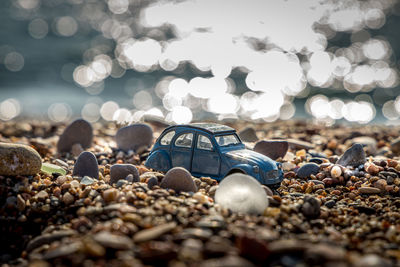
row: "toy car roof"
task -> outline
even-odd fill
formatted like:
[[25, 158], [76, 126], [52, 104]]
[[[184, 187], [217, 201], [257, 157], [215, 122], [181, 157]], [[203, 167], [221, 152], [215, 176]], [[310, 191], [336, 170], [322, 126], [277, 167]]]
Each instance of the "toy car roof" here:
[[226, 132], [235, 132], [235, 129], [225, 125], [214, 123], [192, 123], [190, 124], [176, 125], [168, 127], [165, 131], [173, 128], [180, 127], [178, 128], [184, 127], [198, 129], [206, 131], [212, 134], [214, 134]]

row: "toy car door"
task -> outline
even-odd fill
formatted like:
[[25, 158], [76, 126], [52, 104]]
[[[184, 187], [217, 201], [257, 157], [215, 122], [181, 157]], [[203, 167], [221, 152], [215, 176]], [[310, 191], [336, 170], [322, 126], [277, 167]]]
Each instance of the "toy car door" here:
[[171, 148], [171, 159], [172, 167], [182, 167], [189, 171], [191, 171], [191, 165], [193, 148], [193, 144], [194, 134], [191, 132], [184, 132], [186, 133], [181, 133], [175, 140]]
[[194, 149], [192, 163], [192, 170], [191, 170], [193, 174], [201, 176], [205, 176], [218, 177], [219, 175], [221, 159], [219, 154], [214, 147], [210, 138], [205, 135], [197, 134], [197, 138], [196, 143]]

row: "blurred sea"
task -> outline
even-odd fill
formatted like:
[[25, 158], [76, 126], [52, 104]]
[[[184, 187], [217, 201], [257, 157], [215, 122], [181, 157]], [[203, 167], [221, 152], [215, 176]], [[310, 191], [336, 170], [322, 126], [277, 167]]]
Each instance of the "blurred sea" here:
[[[81, 115], [82, 107], [89, 102], [100, 105], [107, 101], [112, 101], [129, 110], [134, 109], [132, 98], [138, 91], [145, 90], [150, 92], [152, 96], [151, 106], [162, 107], [162, 99], [154, 95], [154, 89], [159, 81], [168, 76], [172, 75], [189, 80], [195, 77], [210, 77], [211, 71], [199, 72], [189, 64], [180, 69], [178, 74], [159, 69], [145, 73], [130, 68], [121, 78], [107, 77], [103, 82], [104, 89], [99, 93], [92, 95], [73, 80], [72, 74], [75, 68], [82, 63], [82, 55], [93, 46], [93, 41], [98, 39], [98, 34], [89, 29], [85, 25], [74, 35], [67, 37], [54, 33], [54, 19], [60, 16], [65, 16], [71, 12], [69, 1], [55, 1], [57, 5], [44, 5], [48, 1], [42, 0], [40, 12], [35, 13], [34, 17], [30, 17], [19, 10], [11, 0], [1, 0], [0, 5], [0, 102], [12, 98], [19, 101], [21, 108], [21, 116], [31, 116], [41, 118], [47, 118], [49, 106], [54, 103], [67, 103], [70, 108], [71, 116], [76, 117]], [[318, 94], [326, 95], [329, 99], [336, 98], [346, 100], [354, 99], [359, 95], [369, 95], [373, 101], [377, 114], [372, 122], [382, 123], [387, 121], [381, 111], [384, 103], [395, 98], [400, 95], [400, 89], [398, 85], [392, 88], [378, 88], [372, 91], [351, 93], [345, 90], [339, 90], [331, 88], [321, 88], [307, 84], [308, 93], [303, 97], [292, 97], [291, 100], [296, 109], [294, 118], [312, 118], [305, 110], [305, 102], [311, 97]], [[386, 23], [379, 29], [369, 31], [371, 36], [384, 36], [391, 46], [392, 50], [392, 67], [399, 68], [400, 43], [400, 21], [399, 16], [389, 13], [386, 17]], [[49, 22], [49, 32], [43, 39], [33, 39], [28, 30], [29, 22], [35, 18], [39, 17]], [[11, 51], [18, 51], [23, 57], [23, 68], [19, 71], [11, 71], [3, 65], [5, 55]], [[236, 83], [234, 94], [239, 97], [248, 90], [244, 81], [247, 75], [234, 67], [229, 77]], [[351, 45], [352, 32], [337, 32], [334, 38], [330, 39], [327, 50], [331, 47], [345, 47]], [[215, 116], [211, 112], [195, 110], [193, 116], [196, 120]], [[114, 49], [116, 44], [109, 40], [105, 39], [101, 42], [108, 43]], [[126, 86], [134, 81], [135, 86]]]

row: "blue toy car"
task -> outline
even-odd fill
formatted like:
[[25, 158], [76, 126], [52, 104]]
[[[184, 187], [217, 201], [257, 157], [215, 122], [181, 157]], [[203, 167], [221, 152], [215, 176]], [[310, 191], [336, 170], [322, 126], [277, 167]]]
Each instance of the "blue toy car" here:
[[224, 125], [212, 123], [194, 123], [192, 124], [171, 126], [165, 129], [157, 140], [145, 163], [145, 166], [160, 171], [165, 172], [174, 167], [183, 167], [192, 173], [193, 176], [198, 177], [208, 176], [219, 181], [228, 175], [237, 172], [248, 174], [256, 179], [262, 184], [273, 186], [274, 185], [279, 185], [283, 178], [283, 172], [280, 164], [261, 154], [245, 148], [239, 137], [236, 133], [235, 129]]

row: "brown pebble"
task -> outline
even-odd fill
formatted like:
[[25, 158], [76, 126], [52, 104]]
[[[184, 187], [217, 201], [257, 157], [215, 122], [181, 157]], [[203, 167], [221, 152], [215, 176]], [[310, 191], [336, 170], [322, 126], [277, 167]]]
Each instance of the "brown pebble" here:
[[114, 188], [112, 188], [105, 190], [103, 193], [103, 198], [105, 202], [111, 202], [116, 200], [118, 195], [118, 190]]
[[63, 195], [62, 200], [65, 204], [65, 205], [69, 205], [73, 203], [74, 201], [74, 197], [68, 192], [67, 192]]

